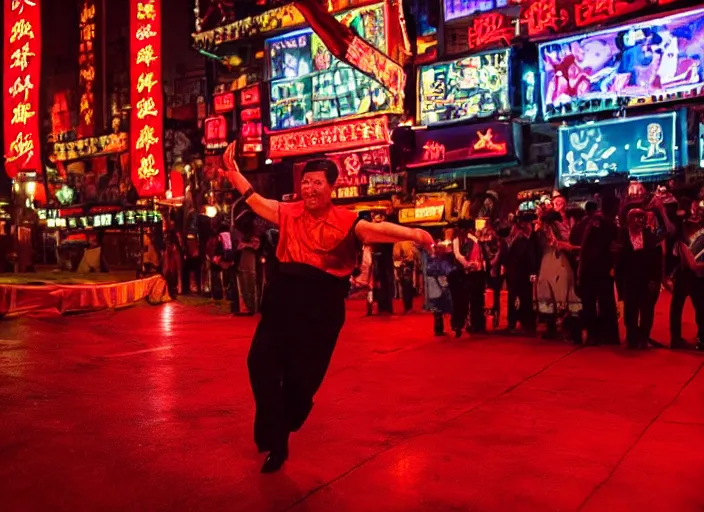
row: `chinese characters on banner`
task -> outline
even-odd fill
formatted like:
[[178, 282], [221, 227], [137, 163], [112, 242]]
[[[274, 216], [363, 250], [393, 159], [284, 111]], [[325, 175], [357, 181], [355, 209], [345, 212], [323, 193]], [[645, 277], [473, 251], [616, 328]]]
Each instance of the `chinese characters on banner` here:
[[163, 139], [163, 109], [161, 31], [161, 0], [131, 0], [130, 20], [131, 46], [130, 54], [131, 84], [131, 102], [132, 106], [130, 127], [131, 137], [131, 171], [132, 180], [140, 197], [162, 196], [165, 191], [165, 177]]
[[79, 26], [80, 30], [79, 59], [80, 74], [79, 79], [80, 96], [78, 137], [92, 137], [95, 133], [95, 104], [94, 89], [96, 73], [95, 64], [96, 9], [94, 0], [84, 0], [81, 10]]
[[4, 52], [3, 85], [5, 113], [4, 118], [4, 154], [6, 174], [13, 179], [19, 172], [42, 172], [40, 153], [41, 142], [39, 130], [40, 114], [39, 95], [41, 64], [41, 35], [40, 0], [4, 0], [4, 37], [3, 44]]

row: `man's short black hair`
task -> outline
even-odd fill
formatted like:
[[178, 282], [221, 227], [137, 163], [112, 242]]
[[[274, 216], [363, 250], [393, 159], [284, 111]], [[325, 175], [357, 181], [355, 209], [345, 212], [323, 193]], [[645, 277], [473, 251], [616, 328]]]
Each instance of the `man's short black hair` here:
[[324, 159], [315, 159], [307, 162], [301, 174], [301, 179], [306, 174], [312, 172], [319, 172], [321, 171], [325, 173], [327, 183], [332, 186], [336, 183], [339, 173], [337, 166], [333, 161]]
[[588, 214], [592, 214], [598, 211], [598, 205], [596, 201], [591, 200], [586, 202], [585, 207], [585, 212]]

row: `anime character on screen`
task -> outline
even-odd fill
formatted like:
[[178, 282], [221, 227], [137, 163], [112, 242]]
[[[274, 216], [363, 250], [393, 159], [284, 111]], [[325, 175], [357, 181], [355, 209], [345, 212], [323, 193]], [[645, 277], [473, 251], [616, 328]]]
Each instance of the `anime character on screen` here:
[[553, 73], [547, 88], [546, 103], [554, 105], [559, 105], [570, 103], [573, 99], [583, 97], [594, 89], [601, 90], [600, 83], [613, 74], [613, 51], [607, 42], [601, 39], [588, 39], [581, 41], [575, 41], [568, 45], [551, 45], [546, 48], [543, 54], [543, 61], [548, 71]]
[[646, 153], [647, 154], [641, 156], [641, 163], [656, 163], [668, 160], [667, 159], [667, 153], [666, 149], [662, 147], [664, 140], [664, 133], [661, 125], [657, 123], [650, 123], [647, 127], [647, 145], [643, 144], [643, 139], [638, 139], [637, 144], [637, 149]]
[[701, 57], [701, 48], [692, 55], [688, 55], [688, 47], [697, 33], [702, 27], [702, 19], [697, 24], [687, 25], [671, 29], [665, 25], [654, 28], [649, 45], [654, 57], [653, 65], [655, 72], [651, 79], [651, 85], [654, 90], [662, 90], [690, 84], [697, 84], [702, 80]]

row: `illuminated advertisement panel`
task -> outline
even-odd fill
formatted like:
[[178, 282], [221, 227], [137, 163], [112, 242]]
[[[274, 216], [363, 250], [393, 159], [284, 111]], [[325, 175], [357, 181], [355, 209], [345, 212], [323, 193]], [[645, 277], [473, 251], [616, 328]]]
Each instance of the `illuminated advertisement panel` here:
[[[389, 94], [379, 83], [332, 56], [318, 36], [308, 28], [266, 41], [266, 46], [269, 59], [270, 89], [270, 128], [274, 130], [294, 128], [347, 116], [375, 112], [387, 112], [398, 107], [396, 98]], [[386, 29], [384, 4], [377, 4], [334, 16], [341, 22], [351, 28], [353, 32], [381, 51], [386, 52]]]
[[494, 117], [510, 113], [509, 92], [509, 50], [501, 50], [441, 63], [437, 63], [420, 67], [419, 73], [418, 110], [419, 122], [424, 125], [430, 125], [452, 121]]
[[414, 153], [407, 167], [412, 168], [436, 166], [478, 159], [505, 157], [513, 152], [512, 128], [510, 123], [500, 123], [496, 122], [450, 127], [432, 130], [417, 130], [415, 134], [416, 140]]
[[476, 13], [485, 12], [506, 7], [513, 3], [509, 0], [443, 0], [444, 12], [444, 17], [445, 21], [450, 21], [459, 18], [472, 15]]
[[330, 151], [337, 151], [379, 144], [388, 144], [390, 140], [387, 117], [381, 117], [343, 121], [323, 127], [314, 127], [285, 133], [271, 134], [269, 140], [269, 158], [278, 158]]
[[582, 114], [617, 108], [621, 102], [628, 106], [666, 101], [680, 97], [700, 96], [704, 87], [704, 71], [701, 66], [704, 55], [704, 8], [635, 24], [625, 25], [601, 31], [558, 40], [539, 45], [539, 57], [543, 111], [545, 118], [563, 115]]
[[14, 178], [19, 172], [43, 172], [40, 157], [40, 89], [41, 67], [41, 31], [40, 0], [5, 0], [4, 5], [3, 75], [4, 121], [4, 147], [5, 171], [10, 178]]
[[633, 118], [617, 119], [573, 126], [561, 127], [558, 132], [559, 155], [558, 160], [558, 188], [568, 187], [580, 183], [596, 182], [608, 178], [619, 176], [640, 177], [674, 171], [677, 166], [677, 115], [673, 112]]
[[164, 165], [163, 132], [164, 103], [162, 85], [161, 0], [131, 0], [130, 21], [131, 47], [130, 55], [131, 99], [132, 106], [130, 128], [132, 181], [140, 197], [162, 196], [165, 192], [166, 172]]

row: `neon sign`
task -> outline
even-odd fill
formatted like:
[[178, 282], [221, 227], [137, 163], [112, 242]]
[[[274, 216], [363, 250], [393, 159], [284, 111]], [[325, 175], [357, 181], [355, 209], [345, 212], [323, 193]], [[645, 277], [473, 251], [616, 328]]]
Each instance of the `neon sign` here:
[[213, 105], [215, 113], [220, 114], [230, 112], [234, 110], [235, 106], [234, 97], [234, 93], [229, 92], [223, 94], [215, 95], [213, 98]]
[[339, 122], [333, 125], [299, 130], [283, 133], [271, 134], [269, 141], [269, 157], [274, 158], [348, 149], [361, 146], [389, 142], [388, 122], [386, 116], [368, 119]]
[[240, 138], [241, 146], [240, 150], [242, 155], [250, 155], [263, 152], [263, 141], [262, 136], [263, 132], [261, 108], [260, 103], [260, 84], [255, 84], [240, 91], [240, 119], [241, 123]]
[[476, 50], [499, 44], [509, 46], [515, 31], [511, 18], [503, 14], [497, 13], [490, 13], [475, 17], [472, 22], [468, 30], [467, 45], [469, 50]]
[[4, 43], [3, 92], [5, 109], [4, 124], [4, 153], [6, 174], [12, 179], [20, 172], [29, 171], [41, 173], [42, 168], [40, 157], [40, 112], [41, 30], [40, 0], [5, 0], [4, 5]]
[[140, 197], [162, 196], [165, 192], [165, 175], [163, 141], [163, 112], [164, 104], [162, 87], [161, 10], [161, 0], [132, 0], [130, 14], [131, 49], [130, 53], [131, 89], [131, 156], [132, 180]]
[[662, 4], [670, 3], [670, 0], [532, 0], [526, 3], [521, 12], [521, 22], [527, 33], [531, 37], [561, 32], [580, 28], [612, 20], [615, 18], [634, 13], [657, 3]]
[[558, 166], [558, 187], [567, 187], [583, 182], [594, 182], [617, 176], [643, 176], [673, 172], [677, 166], [677, 139], [676, 112], [631, 118], [617, 119], [560, 128], [558, 134], [559, 151]]
[[512, 140], [512, 129], [510, 123], [501, 123], [497, 122], [437, 129], [433, 130], [415, 130], [416, 148], [408, 168], [425, 167], [478, 159], [502, 157], [508, 156], [513, 145]]
[[85, 0], [81, 9], [79, 26], [80, 30], [79, 61], [80, 70], [79, 79], [79, 89], [81, 93], [79, 108], [79, 120], [78, 133], [79, 137], [90, 137], [94, 135], [95, 127], [95, 109], [94, 88], [96, 72], [95, 65], [95, 50], [94, 46], [96, 33], [96, 7], [93, 0]]

